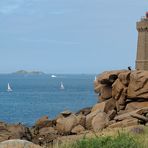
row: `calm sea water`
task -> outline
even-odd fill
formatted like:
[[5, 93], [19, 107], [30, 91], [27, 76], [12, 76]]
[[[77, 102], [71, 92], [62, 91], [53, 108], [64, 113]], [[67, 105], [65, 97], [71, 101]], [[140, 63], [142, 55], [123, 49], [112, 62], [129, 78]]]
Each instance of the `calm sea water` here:
[[[0, 75], [0, 120], [10, 123], [16, 123], [20, 122], [24, 124], [30, 125], [34, 124], [36, 120], [45, 115], [49, 116], [51, 119], [55, 117], [62, 111], [67, 109], [75, 112], [82, 108], [91, 106], [97, 102], [97, 98], [93, 90], [93, 85], [94, 75], [59, 75], [55, 78], [51, 78], [49, 75], [35, 76], [11, 75]], [[9, 82], [14, 92], [7, 92], [7, 86]], [[63, 82], [65, 89], [60, 91], [60, 84], [61, 80]]]

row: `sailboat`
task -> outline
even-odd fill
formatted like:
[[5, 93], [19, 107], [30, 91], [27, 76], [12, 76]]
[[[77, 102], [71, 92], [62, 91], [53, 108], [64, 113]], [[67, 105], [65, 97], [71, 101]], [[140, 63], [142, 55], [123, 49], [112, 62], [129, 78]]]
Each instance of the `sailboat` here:
[[64, 86], [62, 82], [61, 81], [60, 89], [63, 90], [64, 88]]
[[56, 75], [51, 75], [52, 78], [56, 78]]
[[12, 91], [12, 87], [11, 89], [9, 82], [8, 84], [7, 91], [10, 92]]

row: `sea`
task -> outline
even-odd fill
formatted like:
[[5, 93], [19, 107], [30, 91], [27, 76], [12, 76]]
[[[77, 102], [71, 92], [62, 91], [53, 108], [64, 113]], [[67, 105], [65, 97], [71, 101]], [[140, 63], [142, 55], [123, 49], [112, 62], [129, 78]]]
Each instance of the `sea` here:
[[[59, 74], [54, 78], [51, 77], [51, 75], [33, 75], [5, 74], [1, 74], [0, 77], [0, 120], [9, 123], [20, 123], [24, 124], [28, 126], [31, 126], [36, 123], [34, 122], [43, 116], [47, 116], [51, 119], [53, 119], [61, 112], [65, 110], [69, 110], [73, 112], [76, 112], [83, 108], [93, 106], [98, 100], [96, 95], [94, 92], [94, 84], [95, 75], [91, 74]], [[13, 91], [8, 93], [7, 88], [8, 82]], [[60, 89], [60, 85], [61, 81], [63, 84], [65, 89]]]

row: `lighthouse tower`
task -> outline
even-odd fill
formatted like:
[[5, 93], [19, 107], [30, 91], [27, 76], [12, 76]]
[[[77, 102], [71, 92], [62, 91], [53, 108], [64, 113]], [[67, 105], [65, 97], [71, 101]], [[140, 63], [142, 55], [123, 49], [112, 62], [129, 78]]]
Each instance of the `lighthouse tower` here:
[[137, 51], [136, 65], [136, 69], [139, 70], [148, 70], [148, 12], [146, 12], [146, 16], [142, 18], [141, 19], [138, 23], [137, 21], [138, 40]]

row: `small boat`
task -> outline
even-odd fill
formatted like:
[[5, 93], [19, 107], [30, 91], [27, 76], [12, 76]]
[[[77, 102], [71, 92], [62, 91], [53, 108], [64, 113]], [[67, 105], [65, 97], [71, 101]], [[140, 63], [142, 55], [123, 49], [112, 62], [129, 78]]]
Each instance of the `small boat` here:
[[62, 82], [61, 81], [60, 88], [62, 91], [64, 88], [64, 86]]
[[56, 76], [55, 75], [51, 75], [52, 78], [56, 78]]
[[12, 92], [12, 88], [11, 88], [9, 83], [8, 82], [7, 90], [8, 92]]

